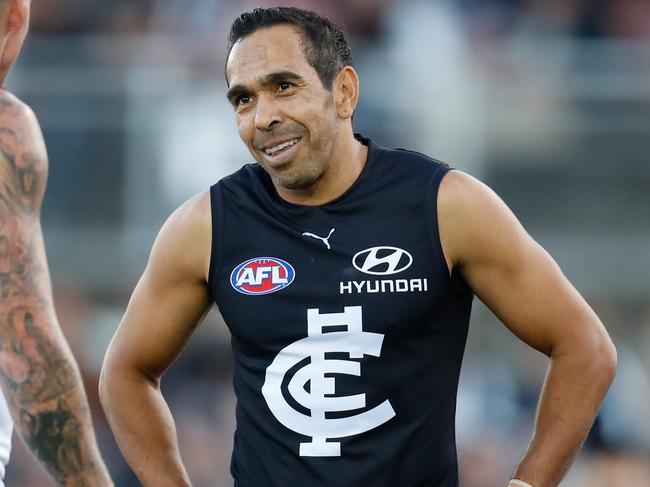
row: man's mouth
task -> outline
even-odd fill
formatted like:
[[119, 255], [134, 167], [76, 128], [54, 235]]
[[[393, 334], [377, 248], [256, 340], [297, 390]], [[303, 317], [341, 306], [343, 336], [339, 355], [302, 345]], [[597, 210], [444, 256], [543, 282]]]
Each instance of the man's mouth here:
[[272, 147], [264, 149], [264, 153], [268, 156], [272, 156], [277, 155], [283, 151], [296, 144], [299, 140], [299, 137], [276, 145]]

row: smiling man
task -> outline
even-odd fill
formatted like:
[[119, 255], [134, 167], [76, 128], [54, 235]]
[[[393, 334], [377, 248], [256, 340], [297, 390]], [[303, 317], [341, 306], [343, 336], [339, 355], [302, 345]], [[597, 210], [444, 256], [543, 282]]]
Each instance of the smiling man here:
[[172, 417], [160, 391], [160, 379], [209, 308], [216, 302], [232, 334], [237, 423], [231, 469], [236, 486], [458, 486], [454, 422], [457, 386], [474, 294], [486, 303], [518, 338], [550, 357], [549, 371], [541, 397], [533, 438], [513, 476], [510, 486], [556, 487], [580, 448], [615, 371], [616, 353], [602, 324], [547, 254], [524, 230], [499, 197], [475, 179], [416, 152], [385, 148], [352, 132], [352, 117], [358, 100], [359, 82], [344, 35], [324, 17], [293, 8], [272, 8], [243, 13], [232, 25], [226, 76], [240, 136], [256, 160], [181, 206], [165, 223], [105, 359], [100, 394], [121, 450], [145, 486], [190, 486], [179, 451]]

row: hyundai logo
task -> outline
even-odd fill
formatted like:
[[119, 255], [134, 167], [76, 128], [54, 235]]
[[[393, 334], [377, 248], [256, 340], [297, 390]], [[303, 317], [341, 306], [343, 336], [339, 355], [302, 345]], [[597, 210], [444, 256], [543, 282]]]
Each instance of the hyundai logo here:
[[389, 275], [398, 273], [403, 271], [410, 267], [413, 261], [412, 256], [406, 251], [397, 247], [385, 246], [380, 246], [363, 250], [354, 255], [353, 260], [353, 264], [356, 269], [366, 274], [379, 275]]

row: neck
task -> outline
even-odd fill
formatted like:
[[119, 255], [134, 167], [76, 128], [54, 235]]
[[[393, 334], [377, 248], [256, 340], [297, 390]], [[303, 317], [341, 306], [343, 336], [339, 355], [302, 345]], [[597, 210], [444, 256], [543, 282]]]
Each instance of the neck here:
[[290, 203], [308, 206], [315, 206], [324, 204], [337, 198], [350, 188], [359, 176], [365, 165], [367, 158], [368, 148], [356, 139], [352, 131], [338, 137], [332, 142], [333, 149], [330, 163], [320, 178], [311, 187], [298, 189], [287, 189], [275, 183], [278, 194], [285, 200]]

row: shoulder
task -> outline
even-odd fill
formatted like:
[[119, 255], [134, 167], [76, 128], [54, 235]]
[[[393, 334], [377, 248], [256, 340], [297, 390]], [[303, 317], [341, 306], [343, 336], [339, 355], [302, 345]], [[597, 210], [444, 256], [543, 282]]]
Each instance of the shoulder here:
[[211, 244], [211, 215], [210, 192], [205, 190], [184, 203], [172, 213], [162, 227], [157, 238], [152, 251], [152, 261], [162, 262], [167, 267], [172, 267], [182, 272], [206, 277], [209, 263]]
[[441, 182], [439, 192], [439, 208], [451, 211], [456, 211], [469, 210], [471, 205], [477, 201], [477, 198], [482, 199], [486, 198], [490, 199], [492, 195], [496, 196], [490, 188], [472, 176], [464, 172], [458, 170], [454, 170], [448, 172]]
[[437, 207], [441, 240], [447, 256], [454, 263], [463, 262], [488, 252], [501, 252], [516, 248], [517, 243], [528, 237], [512, 212], [493, 190], [475, 178], [460, 171], [454, 170], [447, 173], [442, 180], [438, 193], [438, 202]]
[[[3, 140], [15, 144], [22, 144], [31, 143], [32, 149], [37, 150], [43, 148], [41, 130], [37, 119], [31, 108], [12, 93], [0, 88], [0, 130], [3, 136]], [[36, 140], [32, 139], [36, 136]]]
[[6, 115], [10, 112], [21, 115], [28, 114], [32, 111], [27, 104], [22, 101], [16, 96], [10, 92], [4, 89], [0, 88], [0, 115]]
[[2, 183], [0, 190], [12, 192], [11, 200], [17, 207], [26, 210], [39, 210], [46, 183], [48, 166], [47, 153], [38, 121], [31, 108], [6, 90], [0, 89], [0, 179]]
[[210, 202], [210, 194], [208, 190], [204, 190], [185, 202], [172, 213], [165, 225], [171, 226], [178, 235], [195, 236], [209, 230], [211, 213]]
[[211, 221], [210, 194], [206, 189], [185, 202], [172, 213], [163, 226], [160, 233], [173, 243], [182, 245], [189, 244], [198, 239], [210, 233]]
[[438, 212], [453, 217], [464, 217], [472, 219], [490, 219], [497, 216], [502, 211], [507, 210], [506, 206], [493, 190], [477, 179], [459, 170], [453, 170], [446, 173], [440, 184], [438, 199]]

